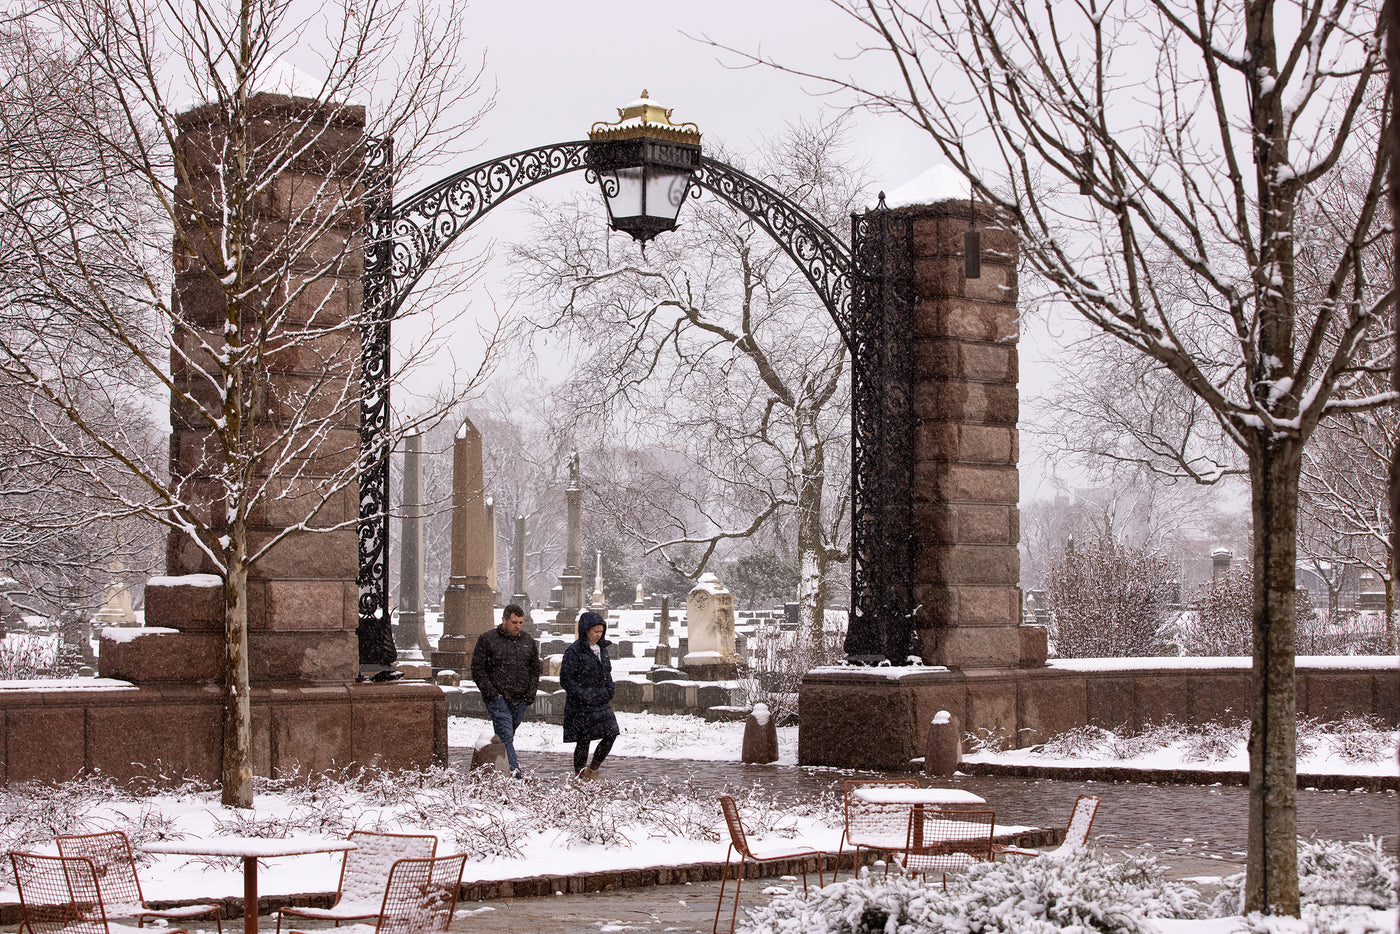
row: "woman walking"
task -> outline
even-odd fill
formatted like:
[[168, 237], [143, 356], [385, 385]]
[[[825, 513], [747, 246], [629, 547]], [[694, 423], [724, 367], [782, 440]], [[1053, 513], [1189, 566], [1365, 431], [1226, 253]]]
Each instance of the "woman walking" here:
[[[566, 649], [560, 666], [560, 682], [566, 694], [563, 722], [564, 742], [575, 742], [574, 765], [576, 777], [589, 780], [598, 778], [598, 770], [609, 752], [620, 730], [609, 703], [615, 692], [608, 647], [612, 644], [604, 638], [606, 624], [603, 617], [593, 612], [585, 612], [579, 618], [578, 627], [579, 639]], [[599, 741], [589, 762], [589, 745], [595, 739]]]

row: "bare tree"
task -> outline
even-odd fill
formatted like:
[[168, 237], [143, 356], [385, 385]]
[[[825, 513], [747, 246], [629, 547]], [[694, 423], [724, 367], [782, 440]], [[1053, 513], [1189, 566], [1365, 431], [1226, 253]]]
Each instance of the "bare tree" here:
[[[1385, 590], [1385, 641], [1392, 653], [1396, 646], [1395, 615], [1395, 554], [1391, 551], [1390, 520], [1387, 498], [1389, 463], [1396, 446], [1398, 422], [1395, 408], [1357, 413], [1347, 413], [1322, 425], [1304, 455], [1300, 503], [1303, 518], [1313, 527], [1315, 536], [1331, 546], [1325, 558], [1340, 567], [1349, 565], [1373, 572]], [[1311, 554], [1319, 549], [1309, 548], [1310, 536], [1303, 535], [1300, 546]]]
[[[799, 571], [802, 631], [819, 636], [829, 564], [846, 559], [848, 370], [845, 348], [801, 273], [763, 231], [724, 203], [706, 202], [687, 214], [686, 235], [652, 243], [645, 254], [602, 230], [595, 205], [576, 202], [540, 212], [537, 236], [513, 249], [520, 282], [546, 311], [534, 319], [537, 328], [567, 335], [587, 361], [564, 386], [564, 409], [574, 414], [579, 432], [625, 438], [632, 447], [678, 453], [691, 469], [669, 473], [653, 469], [661, 461], [634, 458], [615, 494], [599, 498], [598, 505], [615, 504], [616, 519], [627, 534], [693, 578], [725, 543], [744, 541], [778, 522], [790, 522]], [[755, 168], [771, 184], [831, 225], [841, 226], [856, 203], [859, 177], [840, 162], [840, 126], [790, 128]]]
[[[93, 463], [103, 463], [100, 450], [53, 404], [17, 382], [0, 380], [0, 567], [17, 578], [9, 597], [24, 611], [57, 617], [64, 606], [82, 614], [95, 609], [117, 563], [142, 577], [156, 557], [154, 524], [86, 482], [86, 472]], [[48, 208], [52, 184], [67, 184], [71, 190], [96, 184], [113, 167], [102, 151], [85, 144], [84, 125], [111, 115], [91, 93], [92, 69], [18, 18], [0, 25], [0, 236], [0, 331], [17, 334], [30, 324], [35, 303], [49, 315], [49, 334], [66, 329], [73, 320], [32, 288], [33, 254], [61, 251], [70, 235], [60, 216]], [[64, 335], [63, 357], [72, 372], [88, 374], [86, 382], [72, 380], [72, 399], [88, 422], [107, 435], [126, 435], [155, 452], [164, 441], [150, 410], [131, 401], [149, 387], [134, 367], [78, 327]], [[91, 261], [113, 282], [124, 272], [94, 255]], [[118, 470], [108, 470], [109, 482], [131, 489]], [[139, 327], [139, 310], [128, 305], [131, 327]]]
[[[1019, 231], [1021, 256], [1040, 290], [1170, 373], [1207, 408], [1248, 463], [1254, 518], [1254, 621], [1249, 850], [1246, 909], [1297, 915], [1294, 632], [1293, 615], [1299, 480], [1304, 445], [1324, 416], [1391, 404], [1393, 393], [1371, 394], [1360, 377], [1390, 367], [1393, 345], [1378, 323], [1393, 294], [1357, 276], [1358, 260], [1385, 199], [1387, 163], [1376, 89], [1383, 79], [1379, 0], [1150, 1], [1144, 5], [967, 0], [930, 5], [894, 0], [835, 0], [891, 66], [890, 82], [811, 75], [855, 94], [866, 106], [912, 120], [970, 182], [974, 198], [1006, 212]], [[1300, 302], [1296, 277], [1298, 213], [1343, 165], [1357, 167], [1365, 182], [1355, 213], [1326, 245], [1326, 288]]]
[[1080, 544], [1071, 540], [1050, 566], [1045, 589], [1051, 615], [1050, 630], [1057, 656], [1063, 658], [1152, 656], [1162, 654], [1163, 645], [1159, 633], [1165, 623], [1176, 585], [1176, 564], [1163, 554], [1146, 547], [1136, 547], [1109, 537], [1099, 537]]
[[[247, 808], [252, 800], [247, 642], [248, 571], [293, 535], [351, 528], [357, 520], [339, 509], [357, 482], [362, 312], [357, 299], [362, 262], [362, 204], [372, 166], [355, 134], [393, 138], [396, 171], [410, 178], [427, 154], [454, 144], [478, 116], [468, 106], [478, 70], [463, 67], [461, 21], [456, 7], [415, 8], [399, 1], [329, 4], [303, 15], [287, 0], [246, 0], [233, 4], [160, 0], [68, 0], [43, 7], [27, 28], [50, 30], [86, 76], [75, 92], [91, 101], [71, 122], [94, 167], [76, 174], [64, 163], [38, 162], [37, 206], [24, 215], [7, 248], [23, 250], [25, 291], [0, 336], [0, 372], [61, 414], [86, 442], [86, 481], [128, 511], [155, 520], [171, 532], [171, 549], [181, 549], [223, 578], [226, 640], [223, 803]], [[153, 406], [166, 394], [189, 447], [153, 452], [148, 438], [88, 417], [93, 392], [115, 404], [134, 383]], [[319, 79], [296, 73], [280, 56], [317, 31], [324, 50]], [[269, 506], [291, 517], [273, 534], [249, 534]], [[404, 351], [398, 373], [411, 371], [422, 345]], [[440, 406], [400, 425], [414, 428], [441, 415]], [[106, 370], [92, 371], [88, 360], [111, 361]]]

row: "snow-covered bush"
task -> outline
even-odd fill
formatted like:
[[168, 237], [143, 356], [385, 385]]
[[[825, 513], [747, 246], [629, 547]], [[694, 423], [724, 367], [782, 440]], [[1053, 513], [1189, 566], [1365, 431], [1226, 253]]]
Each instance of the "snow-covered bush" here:
[[1053, 560], [1045, 584], [1045, 595], [1050, 613], [1049, 636], [1058, 658], [1128, 657], [1161, 655], [1164, 647], [1157, 634], [1166, 621], [1175, 588], [1176, 565], [1168, 557], [1149, 548], [1139, 548], [1110, 538], [1070, 547]]
[[26, 680], [60, 678], [75, 678], [80, 674], [83, 661], [76, 647], [50, 636], [38, 636], [25, 633], [16, 633], [6, 636], [0, 636], [0, 680]]
[[1255, 912], [1245, 916], [1243, 928], [1239, 934], [1394, 934], [1394, 927], [1385, 919], [1376, 917], [1371, 909], [1353, 906], [1341, 906], [1305, 904], [1301, 907], [1300, 918], [1272, 916]]
[[1028, 860], [979, 863], [958, 879], [951, 877], [946, 892], [940, 882], [900, 876], [875, 876], [865, 869], [856, 879], [831, 885], [817, 892], [782, 896], [752, 912], [741, 930], [747, 934], [863, 934], [867, 932], [898, 932], [902, 934], [975, 931], [981, 934], [1041, 934], [1068, 929], [1107, 934], [1152, 934], [1151, 918], [1198, 918], [1206, 912], [1194, 888], [1166, 881], [1156, 861], [1148, 857], [1119, 861], [1082, 851], [1069, 856], [1044, 856]]
[[1098, 751], [1113, 735], [1107, 731], [1094, 725], [1084, 725], [1054, 736], [1040, 747], [1041, 754], [1056, 758], [1069, 758], [1086, 757]]
[[[1378, 839], [1370, 838], [1361, 841], [1300, 840], [1298, 847], [1299, 900], [1306, 906], [1354, 906], [1383, 909], [1396, 906], [1400, 882], [1395, 858], [1384, 853]], [[1211, 912], [1216, 918], [1239, 914], [1243, 906], [1244, 874], [1238, 874], [1226, 880], [1226, 886], [1212, 903]]]
[[1336, 754], [1346, 760], [1356, 762], [1377, 762], [1388, 757], [1393, 759], [1395, 751], [1390, 732], [1379, 718], [1374, 716], [1350, 717], [1328, 724], [1327, 731], [1332, 747]]
[[1187, 762], [1210, 762], [1230, 757], [1240, 750], [1247, 741], [1248, 728], [1243, 722], [1211, 722], [1203, 724], [1187, 731], [1183, 753], [1183, 760]]
[[1187, 728], [1173, 719], [1169, 719], [1161, 724], [1146, 724], [1140, 732], [1117, 735], [1108, 743], [1108, 750], [1115, 758], [1127, 760], [1135, 758], [1171, 745], [1181, 740], [1187, 734]]

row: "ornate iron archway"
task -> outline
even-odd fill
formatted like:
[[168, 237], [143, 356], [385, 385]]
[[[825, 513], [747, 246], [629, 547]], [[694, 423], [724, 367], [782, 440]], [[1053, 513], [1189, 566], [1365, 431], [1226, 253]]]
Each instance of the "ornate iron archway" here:
[[[911, 331], [912, 323], [912, 235], [909, 221], [880, 207], [852, 217], [851, 248], [814, 217], [767, 184], [717, 160], [702, 156], [690, 186], [710, 191], [732, 204], [772, 236], [804, 273], [832, 317], [853, 361], [852, 611], [845, 649], [853, 660], [873, 663], [885, 659], [900, 661], [913, 649], [913, 440]], [[540, 182], [589, 167], [590, 141], [572, 141], [530, 149], [476, 165], [429, 185], [396, 204], [392, 203], [392, 147], [382, 144], [370, 152], [372, 171], [366, 197], [367, 230], [364, 299], [368, 321], [363, 332], [359, 558], [359, 640], [361, 665], [390, 665], [396, 658], [388, 614], [389, 401], [391, 321], [420, 278], [459, 235], [493, 208]]]

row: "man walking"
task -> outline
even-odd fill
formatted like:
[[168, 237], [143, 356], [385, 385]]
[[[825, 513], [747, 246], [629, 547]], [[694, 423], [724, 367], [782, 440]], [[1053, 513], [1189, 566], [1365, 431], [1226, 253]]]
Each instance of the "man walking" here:
[[504, 606], [500, 625], [478, 637], [472, 657], [471, 676], [480, 691], [487, 710], [491, 716], [495, 732], [505, 747], [512, 777], [524, 778], [513, 743], [515, 730], [521, 723], [527, 706], [532, 703], [538, 689], [541, 667], [537, 645], [531, 636], [523, 632], [524, 610], [517, 603]]

